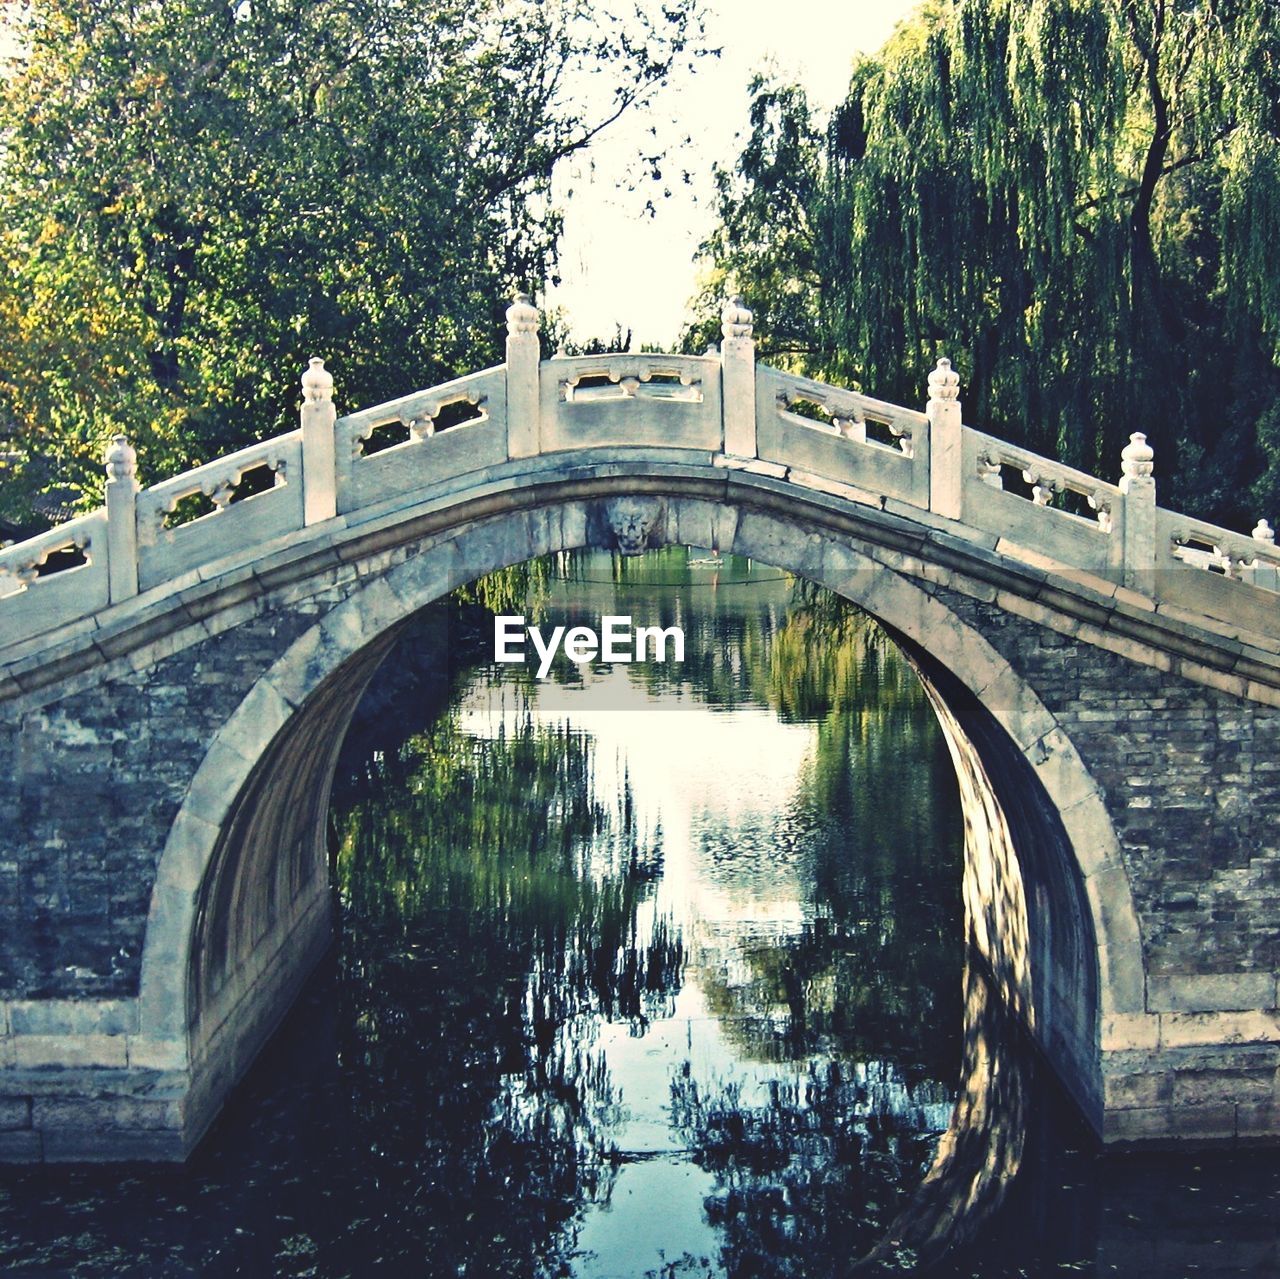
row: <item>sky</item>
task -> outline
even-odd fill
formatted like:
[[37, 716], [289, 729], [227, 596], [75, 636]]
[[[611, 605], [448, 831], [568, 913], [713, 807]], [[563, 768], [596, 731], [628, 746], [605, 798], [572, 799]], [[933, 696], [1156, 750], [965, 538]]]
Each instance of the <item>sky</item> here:
[[[714, 225], [712, 167], [731, 164], [747, 131], [748, 84], [753, 73], [771, 65], [788, 79], [804, 84], [812, 103], [829, 110], [844, 93], [855, 54], [877, 50], [917, 0], [707, 0], [709, 44], [723, 50], [721, 58], [701, 58], [697, 71], [662, 90], [649, 110], [624, 119], [561, 168], [555, 196], [565, 215], [559, 285], [538, 299], [543, 305], [562, 308], [573, 339], [610, 338], [618, 327], [632, 332], [633, 346], [647, 343], [672, 348], [687, 318], [687, 304], [697, 289], [696, 250]], [[637, 150], [645, 145], [653, 123], [676, 119], [680, 138], [690, 134], [692, 142], [671, 152], [663, 173], [670, 181], [671, 199], [659, 199], [663, 184], [648, 184], [631, 193], [620, 185]], [[681, 169], [694, 174], [692, 187], [679, 180]], [[653, 198], [657, 212], [651, 217], [644, 212], [645, 202]]]

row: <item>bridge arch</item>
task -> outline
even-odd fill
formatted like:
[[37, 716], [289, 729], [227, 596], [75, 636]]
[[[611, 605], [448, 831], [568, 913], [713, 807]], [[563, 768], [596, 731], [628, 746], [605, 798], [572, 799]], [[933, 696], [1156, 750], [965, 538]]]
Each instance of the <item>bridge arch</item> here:
[[337, 750], [365, 683], [391, 646], [402, 623], [427, 604], [485, 573], [547, 553], [617, 543], [615, 499], [625, 494], [641, 506], [640, 528], [621, 532], [646, 544], [714, 544], [809, 579], [858, 605], [885, 626], [916, 664], [940, 717], [957, 770], [966, 812], [966, 904], [971, 930], [1010, 1004], [1053, 1058], [1088, 1118], [1102, 1126], [1101, 1019], [1143, 1011], [1143, 965], [1137, 917], [1104, 798], [1070, 737], [1030, 686], [979, 630], [909, 577], [886, 566], [855, 536], [834, 531], [796, 500], [785, 517], [741, 499], [680, 496], [675, 486], [617, 478], [602, 490], [598, 478], [504, 511], [464, 520], [422, 543], [371, 556], [357, 585], [288, 647], [255, 683], [212, 741], [167, 837], [152, 893], [141, 965], [138, 1032], [147, 1039], [183, 1043], [191, 1084], [184, 1142], [190, 1149], [282, 1013], [329, 938], [325, 813]]
[[344, 718], [399, 623], [426, 602], [488, 570], [561, 547], [626, 544], [640, 526], [609, 519], [608, 501], [627, 494], [662, 506], [640, 541], [722, 546], [789, 569], [857, 602], [898, 637], [934, 697], [972, 813], [965, 902], [977, 936], [1044, 1047], [1070, 1066], [1082, 1105], [1112, 1142], [1280, 1140], [1280, 978], [1273, 924], [1280, 907], [1280, 639], [1276, 638], [1280, 553], [1266, 519], [1247, 535], [1157, 505], [1153, 447], [1134, 434], [1112, 484], [963, 424], [957, 373], [944, 358], [930, 375], [924, 412], [757, 363], [750, 312], [735, 298], [724, 308], [720, 349], [701, 354], [543, 355], [536, 307], [522, 297], [509, 309], [505, 363], [339, 417], [321, 360], [305, 371], [299, 429], [140, 487], [134, 450], [122, 435], [106, 451], [106, 506], [0, 551], [0, 1074], [0, 1112], [19, 1115], [20, 1129], [0, 1132], [0, 1162], [184, 1157], [329, 932], [317, 840], [332, 761]]

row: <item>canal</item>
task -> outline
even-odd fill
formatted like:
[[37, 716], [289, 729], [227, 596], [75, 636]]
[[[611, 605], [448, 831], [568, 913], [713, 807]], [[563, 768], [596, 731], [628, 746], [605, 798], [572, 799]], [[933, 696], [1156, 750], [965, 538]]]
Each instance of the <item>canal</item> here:
[[[1270, 1273], [1277, 1264], [1280, 1158], [1270, 1154], [1103, 1159], [1016, 1028], [1004, 1023], [977, 965], [967, 962], [962, 901], [963, 827], [953, 766], [919, 681], [873, 622], [836, 598], [765, 565], [674, 547], [625, 560], [600, 553], [568, 554], [493, 575], [415, 617], [367, 691], [342, 751], [330, 814], [339, 932], [333, 952], [191, 1163], [183, 1169], [21, 1169], [0, 1174], [0, 1269], [9, 1274], [563, 1277], [567, 1279], [726, 1279], [904, 1273], [960, 1275]], [[532, 665], [494, 663], [494, 614], [569, 627], [614, 615], [684, 631], [684, 661], [576, 665], [559, 656], [542, 681]]]

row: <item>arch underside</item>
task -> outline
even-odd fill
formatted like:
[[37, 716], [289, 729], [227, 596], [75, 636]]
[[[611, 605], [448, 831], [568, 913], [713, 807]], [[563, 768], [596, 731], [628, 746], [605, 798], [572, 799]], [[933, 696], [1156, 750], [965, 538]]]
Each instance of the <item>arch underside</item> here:
[[[139, 1012], [143, 1035], [185, 1042], [190, 1082], [183, 1146], [190, 1150], [283, 1014], [330, 939], [325, 817], [336, 752], [365, 684], [395, 638], [399, 623], [432, 601], [488, 572], [556, 551], [618, 544], [606, 498], [559, 496], [543, 505], [463, 523], [366, 578], [293, 644], [257, 683], [213, 743], [172, 830], [159, 870], [144, 947]], [[857, 540], [806, 522], [801, 503], [790, 518], [728, 501], [649, 495], [651, 519], [640, 521], [643, 545], [714, 545], [807, 578], [857, 604], [887, 628], [916, 666], [937, 709], [957, 768], [966, 815], [965, 898], [969, 932], [1003, 999], [1048, 1056], [1091, 1124], [1100, 1129], [1103, 1110], [1099, 1019], [1109, 1013], [1134, 1011], [1131, 991], [1143, 988], [1136, 918], [1129, 898], [1100, 910], [1099, 876], [1112, 881], [1120, 856], [1100, 794], [1070, 742], [1035, 695], [981, 635], [914, 581], [876, 561]]]

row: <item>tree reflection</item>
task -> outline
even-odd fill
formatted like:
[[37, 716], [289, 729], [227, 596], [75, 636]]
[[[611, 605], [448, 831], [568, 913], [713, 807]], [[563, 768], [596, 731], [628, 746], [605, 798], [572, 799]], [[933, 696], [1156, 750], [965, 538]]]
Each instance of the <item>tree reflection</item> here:
[[581, 734], [520, 719], [512, 730], [487, 740], [469, 737], [449, 715], [373, 764], [343, 817], [336, 874], [346, 923], [340, 958], [340, 1053], [356, 1122], [365, 1125], [387, 1170], [414, 1187], [412, 1210], [449, 1273], [565, 1273], [573, 1216], [582, 1203], [607, 1194], [613, 1166], [605, 1122], [617, 1102], [602, 1055], [592, 1047], [598, 1018], [643, 1020], [662, 1012], [681, 976], [681, 938], [660, 920], [642, 936], [636, 911], [647, 890], [628, 802], [607, 809], [596, 796], [589, 743]]
[[[590, 742], [580, 734], [518, 717], [491, 739], [467, 737], [448, 708], [433, 728], [364, 764], [365, 797], [350, 809], [338, 864], [347, 926], [343, 983], [350, 1006], [344, 1052], [362, 1112], [403, 1152], [449, 1142], [459, 1163], [457, 1202], [495, 1203], [497, 1175], [537, 1211], [501, 1211], [504, 1238], [551, 1270], [571, 1265], [575, 1212], [582, 1203], [607, 1201], [623, 1154], [610, 1148], [608, 1130], [624, 1109], [595, 1035], [602, 1019], [629, 1021], [637, 1031], [669, 1011], [687, 964], [737, 1061], [767, 1063], [772, 1073], [700, 1077], [687, 1060], [671, 1082], [671, 1119], [680, 1139], [717, 1186], [704, 1205], [729, 1275], [834, 1275], [883, 1236], [928, 1168], [953, 1095], [960, 1050], [960, 828], [954, 778], [918, 680], [873, 622], [835, 597], [730, 557], [718, 583], [699, 579], [680, 550], [624, 561], [589, 554], [559, 557], [485, 581], [451, 604], [456, 616], [486, 606], [561, 625], [630, 610], [648, 623], [686, 627], [685, 666], [633, 665], [628, 674], [658, 697], [693, 697], [709, 707], [768, 706], [782, 722], [812, 725], [812, 746], [788, 806], [754, 829], [726, 815], [701, 829], [702, 859], [730, 887], [752, 840], [802, 893], [805, 917], [789, 930], [734, 934], [687, 954], [682, 936], [661, 919], [637, 922], [663, 869], [659, 844], [638, 831], [628, 784], [610, 807], [600, 800]], [[484, 611], [471, 633], [450, 622], [451, 655], [486, 655]], [[503, 684], [534, 696], [532, 672], [519, 666], [502, 671]], [[490, 1265], [482, 1226], [464, 1251]], [[559, 662], [552, 678], [573, 685], [584, 672]], [[402, 1120], [388, 1122], [394, 1096], [406, 1098]], [[456, 704], [461, 679], [447, 686], [448, 705]]]
[[800, 932], [744, 946], [751, 977], [730, 987], [708, 973], [712, 1005], [747, 1035], [746, 1047], [771, 1059], [786, 1059], [819, 1049], [862, 1057], [888, 1057], [903, 1063], [908, 1075], [951, 1081], [959, 1055], [962, 910], [959, 887], [960, 818], [953, 771], [938, 743], [937, 725], [913, 671], [869, 619], [829, 594], [791, 610], [771, 643], [767, 688], [779, 712], [816, 721], [814, 744], [791, 807], [767, 834], [777, 858], [795, 863], [814, 909]]
[[792, 1081], [772, 1080], [765, 1096], [751, 1101], [734, 1082], [706, 1089], [685, 1072], [672, 1082], [673, 1114], [700, 1165], [715, 1174], [716, 1188], [705, 1209], [722, 1231], [721, 1263], [728, 1276], [815, 1276], [841, 1274], [854, 1255], [873, 1246], [930, 1163], [936, 1138], [929, 1110], [949, 1101], [948, 1088], [924, 1083], [909, 1089], [890, 1062], [857, 1062], [815, 1058]]

